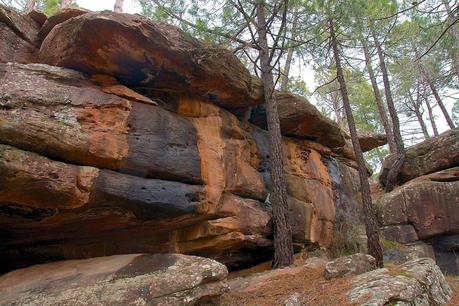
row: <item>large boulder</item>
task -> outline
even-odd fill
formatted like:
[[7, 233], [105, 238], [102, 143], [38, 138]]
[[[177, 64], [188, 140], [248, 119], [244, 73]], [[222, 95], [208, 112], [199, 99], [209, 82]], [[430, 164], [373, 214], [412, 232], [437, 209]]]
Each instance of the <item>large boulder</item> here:
[[398, 266], [394, 272], [387, 269], [380, 269], [362, 274], [352, 279], [352, 288], [347, 294], [349, 301], [354, 305], [370, 305], [381, 306], [393, 304], [396, 305], [405, 305], [424, 306], [422, 305], [437, 306], [446, 305], [451, 298], [452, 292], [439, 268], [432, 259], [427, 258], [423, 258], [407, 262], [399, 267]]
[[228, 108], [240, 108], [260, 103], [262, 99], [262, 92], [259, 80], [253, 78], [242, 64], [230, 51], [207, 45], [187, 35], [176, 27], [157, 21], [153, 21], [138, 15], [120, 14], [104, 12], [102, 13], [89, 13], [70, 19], [54, 28], [42, 43], [40, 51], [40, 58], [43, 63], [79, 70], [90, 74], [101, 73], [112, 75], [124, 84], [132, 88], [144, 88], [164, 91], [181, 92], [203, 97], [216, 104]]
[[380, 223], [386, 236], [390, 239], [406, 242], [414, 241], [419, 239], [424, 240], [439, 235], [459, 232], [459, 214], [457, 214], [459, 207], [459, 168], [457, 167], [417, 178], [397, 188], [391, 192], [383, 195], [377, 202], [379, 209]]
[[348, 276], [351, 275], [356, 275], [360, 274], [376, 269], [376, 260], [371, 256], [366, 254], [358, 253], [349, 256], [341, 257], [327, 263], [325, 267], [324, 275], [325, 279], [329, 279]]
[[[339, 148], [345, 146], [345, 134], [337, 124], [320, 113], [315, 106], [303, 97], [289, 93], [276, 92], [276, 96], [278, 105], [278, 110], [282, 134], [288, 136], [297, 137], [314, 140], [330, 148]], [[264, 106], [254, 108], [251, 117], [251, 122], [265, 129], [267, 128], [266, 117], [266, 112]]]
[[359, 132], [358, 130], [358, 138], [360, 146], [363, 152], [366, 152], [378, 147], [382, 146], [386, 144], [387, 144], [387, 137], [385, 134], [373, 133], [360, 130]]
[[0, 45], [0, 62], [16, 62], [25, 63], [30, 62], [38, 51], [39, 42], [38, 33], [40, 27], [39, 23], [29, 16], [19, 14], [15, 11], [0, 4], [0, 35], [2, 42]]
[[11, 272], [0, 277], [0, 305], [148, 305], [193, 305], [217, 297], [227, 291], [227, 287], [224, 281], [228, 273], [225, 266], [210, 259], [174, 254], [134, 254], [95, 258], [83, 260], [64, 261], [41, 265], [37, 265], [24, 269]]
[[51, 31], [55, 26], [68, 20], [74, 17], [77, 17], [86, 13], [88, 13], [88, 11], [83, 9], [75, 8], [66, 8], [49, 17], [43, 24], [38, 34], [41, 40], [45, 39], [46, 37]]
[[[459, 166], [459, 128], [455, 128], [447, 131], [435, 137], [430, 138], [420, 143], [406, 149], [406, 156], [403, 165], [397, 178], [398, 184], [401, 184], [417, 177], [442, 170], [454, 167]], [[387, 173], [392, 166], [395, 160], [395, 155], [389, 155], [384, 161], [382, 168], [382, 174]]]

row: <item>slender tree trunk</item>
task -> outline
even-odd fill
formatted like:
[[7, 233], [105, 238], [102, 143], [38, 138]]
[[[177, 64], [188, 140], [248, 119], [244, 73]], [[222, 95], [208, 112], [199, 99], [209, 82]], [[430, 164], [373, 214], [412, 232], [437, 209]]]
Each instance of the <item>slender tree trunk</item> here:
[[60, 9], [63, 9], [71, 7], [73, 0], [61, 0]]
[[124, 0], [116, 0], [114, 7], [114, 12], [121, 13], [123, 12], [123, 6]]
[[[450, 54], [456, 74], [456, 75], [459, 80], [459, 24], [455, 23], [457, 24], [452, 25], [450, 29], [451, 33], [453, 37], [453, 46], [448, 48], [448, 53]], [[448, 25], [455, 21], [456, 20], [456, 16], [454, 15], [453, 11], [450, 6], [448, 0], [444, 0], [442, 1], [446, 9], [448, 16], [449, 20]]]
[[389, 119], [387, 115], [376, 79], [371, 62], [371, 59], [367, 43], [363, 38], [361, 41], [363, 48], [365, 59], [366, 66], [370, 79], [372, 86], [375, 99], [380, 117], [388, 140], [388, 144], [390, 153], [396, 153], [396, 146], [391, 124], [389, 123]]
[[36, 0], [28, 0], [26, 4], [26, 8], [25, 8], [27, 13], [30, 12], [35, 9], [36, 5]]
[[352, 142], [356, 157], [358, 168], [361, 189], [362, 199], [365, 217], [365, 225], [367, 237], [368, 251], [375, 259], [378, 267], [383, 267], [383, 253], [379, 238], [379, 230], [376, 218], [376, 213], [372, 203], [366, 165], [359, 142], [356, 128], [350, 104], [346, 85], [340, 59], [333, 21], [332, 19], [329, 19], [330, 29], [331, 43], [337, 71], [337, 78], [340, 86], [340, 90], [347, 119]]
[[436, 124], [434, 114], [433, 116], [433, 111], [429, 100], [427, 96], [425, 96], [424, 99], [425, 100], [428, 111], [429, 117], [430, 122], [433, 130], [434, 136], [438, 136], [439, 134]]
[[[287, 53], [287, 57], [284, 69], [283, 68], [283, 72], [282, 79], [280, 89], [281, 91], [286, 92], [288, 87], [290, 70], [291, 65], [293, 60], [294, 48], [289, 48]], [[298, 21], [298, 14], [296, 11], [292, 13], [294, 14], [292, 28], [292, 36], [294, 36], [295, 35]]]
[[419, 64], [421, 71], [422, 75], [423, 75], [425, 80], [429, 86], [431, 90], [431, 91], [435, 98], [437, 102], [437, 103], [441, 110], [450, 128], [454, 130], [455, 126], [447, 110], [440, 97], [433, 80], [432, 79], [429, 73], [422, 63]]
[[[385, 60], [381, 45], [372, 24], [370, 27], [378, 55], [380, 68], [383, 76], [383, 80], [386, 99], [388, 110], [392, 121], [393, 133], [396, 146], [396, 159], [389, 169], [385, 170], [381, 173], [380, 180], [386, 191], [391, 191], [397, 183], [397, 177], [403, 165], [405, 157], [405, 153], [403, 141], [400, 130], [400, 125], [399, 120], [391, 92], [387, 69], [385, 64]], [[383, 172], [387, 170], [387, 173]]]
[[423, 119], [422, 114], [420, 110], [420, 105], [421, 107], [422, 103], [417, 103], [419, 100], [420, 102], [419, 91], [417, 95], [417, 100], [415, 101], [411, 93], [412, 92], [408, 92], [409, 97], [412, 105], [413, 106], [413, 110], [415, 114], [422, 131], [425, 139], [431, 138], [430, 137], [427, 127]]
[[289, 222], [287, 196], [284, 175], [282, 153], [282, 141], [279, 118], [276, 99], [274, 93], [274, 84], [269, 52], [267, 37], [266, 21], [263, 0], [257, 0], [257, 6], [258, 38], [261, 75], [264, 88], [264, 95], [266, 107], [270, 146], [270, 172], [272, 187], [272, 201], [274, 228], [274, 252], [273, 267], [284, 267], [293, 264], [293, 249], [291, 228]]
[[343, 122], [342, 109], [340, 104], [340, 100], [338, 95], [335, 91], [331, 94], [333, 109], [334, 113], [335, 111], [336, 121], [340, 127], [343, 127]]

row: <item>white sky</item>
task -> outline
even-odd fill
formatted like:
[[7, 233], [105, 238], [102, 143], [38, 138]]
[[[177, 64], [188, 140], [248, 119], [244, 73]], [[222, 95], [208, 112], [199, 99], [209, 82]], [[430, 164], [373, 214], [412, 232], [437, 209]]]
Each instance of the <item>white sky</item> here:
[[[113, 10], [114, 4], [115, 4], [115, 0], [76, 0], [77, 4], [81, 7], [94, 11], [109, 10]], [[140, 11], [140, 7], [136, 0], [125, 0], [124, 3], [123, 8], [124, 12], [129, 13], [139, 13]]]

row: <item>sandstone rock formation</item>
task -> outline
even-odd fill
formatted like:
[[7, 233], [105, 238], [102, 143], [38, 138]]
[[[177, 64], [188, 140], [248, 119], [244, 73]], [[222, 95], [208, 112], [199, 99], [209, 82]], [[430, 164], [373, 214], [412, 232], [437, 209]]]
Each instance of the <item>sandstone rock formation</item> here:
[[227, 290], [224, 280], [228, 273], [225, 266], [213, 260], [191, 256], [172, 254], [133, 254], [94, 258], [90, 259], [58, 262], [42, 265], [37, 265], [24, 269], [11, 272], [0, 277], [0, 305], [38, 305], [42, 306], [53, 305], [194, 305], [220, 295]]
[[[7, 51], [0, 54], [0, 171], [0, 212], [0, 258], [3, 271], [49, 261], [133, 253], [162, 253], [171, 252], [199, 255], [214, 258], [234, 268], [269, 258], [272, 250], [272, 224], [271, 217], [268, 140], [266, 131], [236, 116], [239, 110], [261, 102], [260, 81], [250, 75], [236, 58], [224, 50], [204, 45], [172, 26], [131, 15], [67, 10], [45, 20], [20, 15], [2, 8], [0, 25], [32, 47], [30, 57], [17, 57], [23, 45], [7, 41]], [[304, 108], [294, 121], [284, 123], [284, 160], [294, 241], [297, 248], [327, 246], [332, 242], [336, 209], [355, 209], [359, 204], [353, 157], [345, 148], [344, 132], [303, 99], [285, 94], [285, 103], [301, 103]], [[313, 120], [308, 127], [302, 123], [309, 119]]]
[[447, 304], [451, 297], [452, 293], [441, 271], [432, 259], [425, 258], [408, 262], [399, 267], [397, 271], [390, 272], [388, 269], [380, 269], [362, 274], [356, 277], [352, 280], [352, 288], [348, 294], [349, 301], [357, 305], [372, 305], [383, 306], [392, 303], [400, 305], [428, 305], [437, 306]]
[[41, 25], [30, 16], [19, 14], [12, 9], [0, 5], [0, 37], [2, 38], [2, 42], [0, 45], [0, 62], [14, 62], [25, 63], [33, 60], [35, 54], [38, 50], [39, 44], [38, 32]]
[[372, 256], [360, 253], [355, 254], [344, 257], [341, 257], [327, 263], [325, 267], [324, 278], [328, 279], [347, 276], [352, 275], [356, 275], [360, 274], [376, 269], [376, 260]]
[[[446, 131], [438, 136], [430, 138], [420, 143], [406, 149], [406, 157], [398, 179], [399, 185], [417, 177], [453, 167], [459, 166], [459, 128]], [[393, 164], [395, 156], [387, 156], [383, 164], [382, 173], [388, 170]]]
[[140, 87], [152, 88], [161, 91], [176, 91], [196, 94], [218, 105], [230, 108], [238, 108], [260, 103], [262, 98], [260, 82], [252, 77], [239, 60], [229, 51], [205, 45], [199, 41], [186, 35], [177, 28], [158, 21], [152, 21], [140, 16], [104, 12], [106, 13], [87, 13], [63, 23], [45, 38], [41, 46], [40, 53], [41, 61], [48, 64], [75, 69], [91, 74], [100, 73], [112, 75], [133, 89]]
[[307, 259], [304, 265], [297, 263], [297, 266], [257, 273], [245, 277], [229, 278], [228, 283], [229, 291], [221, 296], [217, 301], [216, 305], [363, 305], [375, 305], [379, 306], [396, 305], [414, 305], [418, 306], [431, 305], [447, 305], [451, 298], [452, 292], [439, 268], [432, 259], [425, 258], [411, 261], [399, 266], [374, 270], [358, 275], [350, 274], [340, 278], [324, 279], [325, 263], [318, 263], [315, 258]]
[[[458, 165], [459, 157], [457, 152], [459, 148], [459, 129], [455, 129], [446, 132], [437, 137], [425, 141], [407, 149], [407, 157], [399, 178], [401, 183], [406, 182], [389, 193], [383, 194], [378, 201], [380, 222], [385, 238], [402, 243], [416, 243], [423, 240], [429, 248], [434, 247], [437, 262], [446, 273], [457, 273], [459, 269], [459, 261], [454, 248], [448, 250], [437, 248], [434, 242], [446, 238], [459, 232], [459, 216], [457, 212], [459, 208], [459, 169]], [[386, 166], [390, 164], [393, 157], [389, 156], [384, 162]]]

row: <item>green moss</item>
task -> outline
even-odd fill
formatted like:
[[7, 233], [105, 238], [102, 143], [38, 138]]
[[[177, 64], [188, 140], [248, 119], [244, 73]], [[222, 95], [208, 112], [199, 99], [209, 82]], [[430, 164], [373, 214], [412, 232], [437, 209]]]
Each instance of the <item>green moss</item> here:
[[401, 248], [400, 244], [398, 242], [390, 240], [384, 239], [382, 240], [383, 246], [383, 247], [385, 250], [390, 249], [397, 249], [397, 250]]

